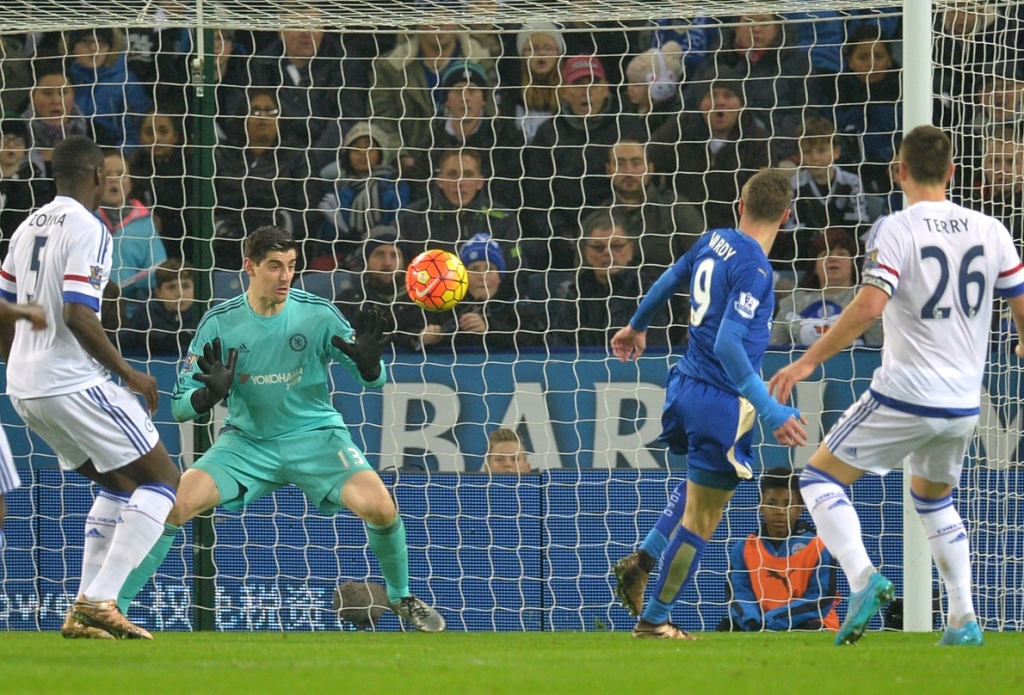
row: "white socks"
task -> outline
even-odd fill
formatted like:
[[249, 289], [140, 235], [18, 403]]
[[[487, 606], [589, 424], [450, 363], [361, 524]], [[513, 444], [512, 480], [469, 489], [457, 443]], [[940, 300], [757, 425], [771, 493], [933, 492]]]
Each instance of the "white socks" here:
[[85, 591], [81, 592], [89, 601], [103, 601], [116, 599], [123, 583], [130, 572], [138, 566], [147, 555], [163, 532], [166, 519], [174, 503], [175, 491], [168, 486], [159, 484], [146, 484], [138, 487], [121, 512], [120, 522], [117, 526], [102, 566]]
[[971, 585], [972, 580], [969, 550], [969, 541], [961, 518], [952, 501], [952, 494], [938, 499], [929, 499], [912, 495], [915, 507], [923, 523], [929, 542], [929, 547], [947, 594], [949, 611], [948, 624], [954, 629], [962, 629], [967, 622], [976, 620]]
[[77, 596], [83, 595], [100, 570], [107, 556], [121, 513], [129, 499], [130, 495], [101, 488], [86, 518], [81, 575]]
[[835, 479], [812, 466], [807, 466], [801, 476], [800, 486], [805, 505], [811, 514], [817, 529], [817, 533], [840, 564], [847, 578], [852, 592], [859, 592], [866, 588], [869, 579], [875, 570], [868, 556], [862, 539], [859, 519], [843, 487]]

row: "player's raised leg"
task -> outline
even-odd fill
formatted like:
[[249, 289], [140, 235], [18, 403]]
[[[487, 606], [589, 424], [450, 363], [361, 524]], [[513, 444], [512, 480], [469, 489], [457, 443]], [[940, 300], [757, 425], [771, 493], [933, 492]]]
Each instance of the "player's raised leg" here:
[[[733, 475], [730, 480], [723, 480], [718, 488], [688, 480], [685, 506], [681, 524], [673, 535], [662, 558], [662, 566], [653, 590], [652, 596], [633, 632], [633, 636], [639, 638], [664, 638], [685, 639], [691, 637], [670, 622], [669, 617], [672, 607], [680, 595], [692, 582], [707, 544], [720, 522], [725, 505], [732, 496], [738, 479]], [[715, 483], [719, 477], [710, 474], [704, 474], [705, 483]]]
[[372, 470], [362, 470], [354, 473], [345, 482], [341, 492], [341, 503], [364, 522], [369, 543], [381, 567], [392, 609], [395, 613], [418, 630], [426, 632], [441, 632], [446, 626], [444, 619], [435, 609], [410, 593], [409, 584], [408, 552], [404, 525], [391, 496], [378, 475]]
[[650, 573], [658, 563], [680, 525], [685, 504], [687, 481], [680, 482], [669, 496], [666, 506], [655, 525], [651, 529], [637, 550], [617, 562], [613, 568], [616, 579], [616, 594], [622, 603], [632, 615], [639, 616], [643, 608], [643, 600]]
[[[818, 534], [838, 561], [848, 580], [852, 591], [846, 617], [835, 639], [835, 645], [853, 644], [861, 638], [870, 620], [893, 596], [894, 591], [892, 583], [880, 574], [871, 563], [862, 539], [860, 520], [844, 488], [859, 479], [865, 472], [840, 461], [823, 443], [813, 456], [802, 474], [800, 483], [802, 495], [816, 525]], [[839, 424], [832, 432], [841, 430]]]

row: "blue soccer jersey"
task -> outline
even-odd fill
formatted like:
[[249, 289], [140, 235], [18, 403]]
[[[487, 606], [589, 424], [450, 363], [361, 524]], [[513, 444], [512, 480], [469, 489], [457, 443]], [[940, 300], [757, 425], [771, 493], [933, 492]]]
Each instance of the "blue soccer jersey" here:
[[[677, 292], [688, 284], [690, 301], [689, 349], [677, 366], [684, 374], [711, 384], [729, 393], [738, 394], [736, 387], [713, 350], [723, 319], [729, 319], [747, 329], [743, 339], [743, 348], [755, 373], [759, 373], [763, 354], [768, 345], [774, 308], [773, 273], [766, 255], [757, 241], [736, 229], [716, 229], [707, 233], [668, 271], [675, 279], [673, 291]], [[631, 325], [638, 329], [645, 328], [643, 306]], [[652, 297], [655, 302], [662, 298]]]

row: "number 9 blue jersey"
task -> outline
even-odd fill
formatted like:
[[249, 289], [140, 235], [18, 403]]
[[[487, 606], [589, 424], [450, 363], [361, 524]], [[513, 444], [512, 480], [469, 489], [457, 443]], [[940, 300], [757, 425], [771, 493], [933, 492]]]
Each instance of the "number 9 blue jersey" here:
[[690, 302], [689, 349], [677, 366], [683, 373], [737, 395], [738, 391], [713, 351], [722, 319], [728, 319], [748, 328], [743, 340], [743, 348], [755, 372], [759, 372], [762, 358], [769, 341], [772, 320], [775, 309], [772, 268], [758, 241], [735, 229], [716, 229], [705, 234], [668, 272], [675, 273], [680, 285], [688, 279]]

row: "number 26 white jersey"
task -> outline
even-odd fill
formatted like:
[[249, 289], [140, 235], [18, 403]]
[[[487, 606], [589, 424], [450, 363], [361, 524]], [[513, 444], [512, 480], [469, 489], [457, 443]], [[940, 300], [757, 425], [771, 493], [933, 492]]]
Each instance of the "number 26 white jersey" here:
[[994, 289], [1006, 298], [1024, 294], [1024, 267], [1007, 229], [996, 219], [948, 202], [921, 202], [877, 222], [868, 239], [863, 281], [887, 292], [891, 297], [883, 313], [884, 341], [882, 366], [875, 372], [871, 387], [874, 391], [909, 408], [898, 408], [913, 413], [917, 405], [922, 414], [946, 417], [973, 415], [979, 411], [981, 385], [988, 352]]
[[45, 309], [49, 325], [43, 331], [33, 331], [26, 322], [18, 322], [7, 370], [8, 394], [18, 398], [27, 399], [72, 393], [92, 387], [109, 379], [107, 371], [84, 351], [63, 321], [63, 304], [69, 302], [83, 304], [100, 313], [103, 290], [110, 275], [112, 260], [112, 237], [106, 227], [79, 202], [69, 197], [60, 196], [30, 215], [15, 231], [0, 271], [0, 296], [7, 300], [20, 302], [35, 301]]

